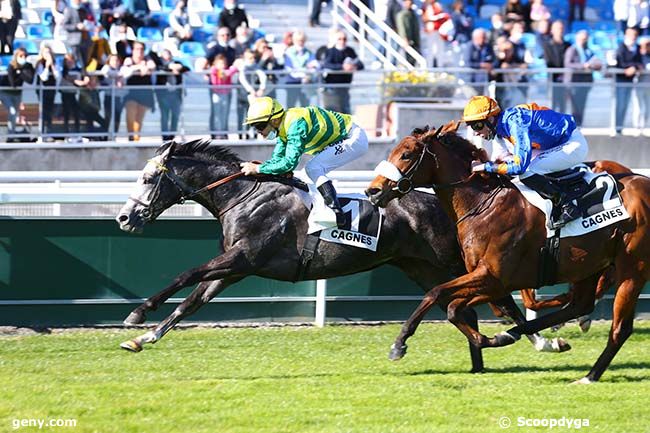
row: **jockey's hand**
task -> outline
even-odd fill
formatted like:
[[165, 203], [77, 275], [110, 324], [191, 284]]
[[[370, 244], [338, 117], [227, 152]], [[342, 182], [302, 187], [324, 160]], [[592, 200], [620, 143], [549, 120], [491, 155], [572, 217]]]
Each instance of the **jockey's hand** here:
[[479, 161], [473, 161], [471, 167], [471, 171], [474, 172], [481, 172], [485, 171], [485, 163], [483, 163]]
[[241, 172], [245, 174], [246, 175], [254, 175], [259, 174], [259, 164], [252, 162], [244, 162], [240, 164], [241, 168]]

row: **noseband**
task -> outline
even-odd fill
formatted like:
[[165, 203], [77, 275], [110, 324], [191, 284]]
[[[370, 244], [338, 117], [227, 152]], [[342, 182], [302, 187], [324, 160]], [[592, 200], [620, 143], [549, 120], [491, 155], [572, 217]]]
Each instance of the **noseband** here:
[[[422, 150], [416, 161], [413, 163], [403, 172], [392, 163], [385, 160], [380, 162], [375, 170], [375, 174], [383, 176], [397, 184], [390, 190], [396, 191], [402, 194], [407, 194], [417, 187], [431, 187], [435, 190], [453, 187], [467, 182], [471, 177], [471, 175], [464, 179], [446, 184], [429, 184], [415, 185], [412, 179], [427, 155], [431, 156], [434, 160], [436, 171], [441, 167], [436, 153], [430, 149], [428, 144], [412, 136], [416, 143], [422, 145]], [[440, 142], [444, 145], [446, 145], [441, 137]]]

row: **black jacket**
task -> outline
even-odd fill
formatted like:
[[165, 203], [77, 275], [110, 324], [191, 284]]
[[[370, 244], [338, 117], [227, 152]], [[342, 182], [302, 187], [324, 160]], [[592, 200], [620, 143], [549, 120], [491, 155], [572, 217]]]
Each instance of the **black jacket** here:
[[0, 87], [12, 87], [15, 89], [1, 89], [3, 92], [19, 94], [22, 90], [23, 83], [33, 83], [35, 72], [33, 65], [28, 62], [23, 65], [14, 66], [10, 64], [7, 71], [7, 75], [0, 76]]
[[224, 8], [220, 14], [219, 19], [219, 27], [229, 27], [231, 36], [233, 39], [235, 36], [237, 26], [238, 28], [244, 22], [248, 28], [249, 27], [248, 20], [246, 14], [244, 10], [238, 7], [230, 10]]
[[[357, 70], [360, 70], [364, 68], [363, 63], [359, 60], [357, 55], [353, 48], [349, 47], [345, 47], [342, 51], [334, 47], [330, 47], [325, 53], [322, 66], [325, 70], [340, 71], [343, 69], [343, 63], [346, 58], [356, 60]], [[351, 83], [352, 79], [352, 73], [325, 73], [324, 75], [326, 83]]]
[[[638, 46], [632, 51], [622, 42], [617, 49], [616, 58], [616, 67], [623, 69], [627, 68], [631, 66], [641, 67], [641, 58]], [[617, 73], [616, 76], [616, 82], [632, 82], [635, 76], [628, 77], [621, 73]]]

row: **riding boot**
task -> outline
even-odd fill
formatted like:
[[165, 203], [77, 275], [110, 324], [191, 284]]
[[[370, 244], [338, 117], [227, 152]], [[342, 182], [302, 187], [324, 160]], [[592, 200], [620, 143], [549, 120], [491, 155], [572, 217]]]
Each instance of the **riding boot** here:
[[521, 182], [527, 186], [540, 194], [543, 198], [551, 200], [554, 204], [559, 200], [561, 191], [557, 186], [549, 181], [545, 176], [538, 174], [534, 174], [525, 178], [520, 178]]
[[342, 228], [345, 224], [345, 214], [341, 208], [341, 206], [337, 196], [336, 191], [331, 181], [327, 181], [321, 185], [317, 188], [321, 195], [323, 196], [325, 204], [334, 211], [336, 218], [337, 227]]
[[564, 201], [566, 200], [559, 187], [548, 180], [544, 175], [534, 174], [520, 180], [526, 185], [540, 194], [543, 198], [550, 199], [553, 203], [554, 209], [560, 209], [560, 215], [555, 219], [556, 211], [552, 212], [551, 221], [551, 228], [556, 229], [561, 227], [581, 216], [581, 212], [578, 206], [574, 204], [572, 200]]

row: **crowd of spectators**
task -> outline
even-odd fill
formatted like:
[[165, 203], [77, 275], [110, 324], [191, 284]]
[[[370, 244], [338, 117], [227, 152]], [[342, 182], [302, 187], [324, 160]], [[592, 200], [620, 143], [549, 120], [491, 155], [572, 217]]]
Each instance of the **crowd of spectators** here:
[[[8, 113], [8, 130], [15, 133], [22, 105], [20, 88], [24, 82], [36, 84], [41, 102], [42, 138], [52, 140], [55, 95], [60, 94], [63, 131], [100, 139], [119, 130], [124, 116], [129, 140], [139, 141], [145, 113], [159, 109], [161, 134], [165, 140], [173, 138], [178, 131], [184, 74], [190, 71], [200, 73], [209, 87], [209, 127], [213, 137], [224, 138], [229, 129], [231, 104], [237, 114], [236, 125], [241, 125], [250, 98], [266, 95], [275, 97], [278, 85], [286, 88], [286, 106], [312, 104], [319, 88], [320, 103], [326, 108], [350, 114], [350, 86], [354, 72], [365, 68], [342, 30], [331, 29], [329, 43], [315, 50], [309, 49], [306, 31], [300, 30], [286, 32], [281, 43], [266, 38], [257, 30], [250, 27], [251, 18], [235, 0], [224, 0], [222, 9], [215, 21], [215, 30], [208, 35], [188, 9], [187, 0], [177, 0], [165, 20], [149, 11], [146, 0], [101, 0], [96, 11], [87, 0], [54, 0], [51, 7], [53, 40], [65, 41], [66, 55], [57, 57], [50, 46], [43, 44], [37, 57], [30, 60], [24, 49], [13, 50], [12, 38], [5, 34], [21, 14], [18, 0], [0, 0], [0, 48], [6, 54], [13, 53], [5, 75], [0, 76], [0, 100]], [[436, 0], [375, 0], [373, 8], [386, 14], [386, 21], [411, 47], [424, 56], [429, 67], [463, 67], [475, 70], [462, 76], [479, 93], [485, 93], [489, 82], [497, 82], [496, 98], [504, 107], [528, 101], [527, 69], [541, 61], [548, 67], [569, 69], [550, 74], [552, 109], [570, 111], [581, 125], [594, 73], [602, 70], [605, 60], [589, 46], [590, 30], [584, 29], [574, 32], [569, 42], [565, 34], [566, 22], [557, 19], [543, 0], [506, 0], [499, 12], [492, 14], [489, 26], [477, 26], [475, 21], [482, 2], [467, 6], [463, 0], [455, 0], [447, 6]], [[616, 67], [624, 72], [616, 75], [616, 124], [620, 127], [624, 122], [634, 83], [650, 81], [642, 72], [649, 68], [650, 40], [642, 37], [648, 33], [648, 2], [644, 0], [615, 0], [613, 14], [625, 35], [616, 52]], [[643, 115], [634, 122], [645, 126], [650, 115], [650, 88], [637, 92]], [[571, 0], [570, 20], [584, 19], [585, 0]], [[317, 0], [307, 25], [319, 26], [320, 4]], [[198, 44], [202, 48], [188, 61], [182, 48], [188, 44]], [[160, 32], [160, 38], [143, 38], [147, 31]], [[240, 131], [240, 138], [249, 138], [248, 131]], [[415, 64], [415, 59], [405, 52], [406, 60]]]

